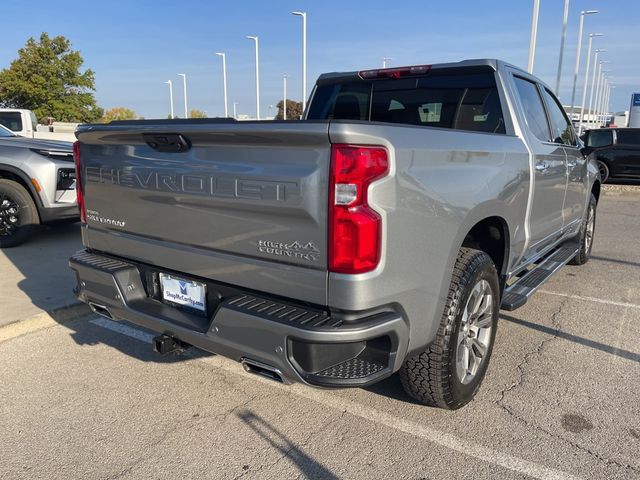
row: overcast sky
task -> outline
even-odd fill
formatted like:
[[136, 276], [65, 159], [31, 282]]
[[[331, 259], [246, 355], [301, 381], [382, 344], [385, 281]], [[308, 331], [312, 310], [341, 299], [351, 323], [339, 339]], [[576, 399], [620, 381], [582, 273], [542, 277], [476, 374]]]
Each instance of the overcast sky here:
[[[308, 92], [319, 73], [380, 67], [383, 57], [391, 57], [390, 65], [426, 64], [482, 57], [501, 58], [526, 69], [533, 0], [365, 1], [277, 1], [207, 1], [121, 0], [99, 1], [32, 0], [27, 2], [3, 2], [0, 35], [0, 68], [7, 68], [29, 36], [37, 37], [42, 31], [68, 37], [84, 57], [85, 67], [93, 69], [96, 75], [96, 95], [99, 105], [107, 109], [117, 106], [129, 107], [145, 118], [166, 117], [169, 109], [167, 79], [173, 79], [176, 113], [183, 116], [182, 80], [178, 73], [187, 73], [189, 107], [204, 110], [212, 117], [223, 114], [221, 59], [214, 54], [219, 51], [227, 53], [229, 108], [238, 101], [238, 113], [255, 115], [254, 45], [244, 35], [257, 35], [260, 39], [261, 111], [263, 115], [282, 98], [282, 74], [289, 74], [290, 98], [301, 99], [301, 19], [290, 14], [294, 9], [308, 12]], [[616, 110], [628, 109], [631, 92], [640, 92], [640, 27], [637, 22], [640, 0], [571, 0], [560, 96], [563, 103], [569, 104], [576, 52], [579, 10], [598, 9], [600, 13], [586, 18], [585, 32], [605, 33], [593, 46], [608, 49], [606, 67], [618, 88], [613, 92], [612, 107]], [[557, 69], [564, 0], [542, 0], [534, 73], [554, 87]], [[585, 39], [578, 91], [580, 95], [584, 70], [586, 43]]]

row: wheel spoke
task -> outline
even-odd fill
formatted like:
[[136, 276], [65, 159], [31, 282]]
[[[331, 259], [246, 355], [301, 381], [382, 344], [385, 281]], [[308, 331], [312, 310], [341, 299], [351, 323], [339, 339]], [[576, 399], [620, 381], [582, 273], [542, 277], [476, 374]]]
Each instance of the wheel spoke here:
[[474, 351], [480, 358], [484, 358], [485, 355], [487, 350], [487, 347], [476, 338], [474, 338], [470, 340]]

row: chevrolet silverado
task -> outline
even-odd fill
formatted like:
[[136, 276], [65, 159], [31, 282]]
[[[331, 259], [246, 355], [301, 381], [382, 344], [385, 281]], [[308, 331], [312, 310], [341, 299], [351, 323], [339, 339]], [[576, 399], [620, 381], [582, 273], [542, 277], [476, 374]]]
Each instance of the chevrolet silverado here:
[[77, 296], [96, 312], [115, 320], [126, 320], [155, 331], [154, 349], [161, 353], [177, 352], [190, 345], [240, 361], [247, 371], [287, 383], [296, 381], [319, 387], [366, 386], [398, 372], [408, 394], [426, 404], [456, 410], [473, 399], [486, 372], [493, 347], [500, 309], [516, 310], [565, 263], [584, 264], [591, 253], [600, 185], [597, 164], [583, 153], [583, 147], [560, 103], [545, 83], [520, 69], [498, 60], [469, 60], [461, 62], [320, 75], [303, 120], [240, 122], [221, 119], [116, 122], [78, 127], [75, 155], [84, 248], [69, 260], [77, 276]]

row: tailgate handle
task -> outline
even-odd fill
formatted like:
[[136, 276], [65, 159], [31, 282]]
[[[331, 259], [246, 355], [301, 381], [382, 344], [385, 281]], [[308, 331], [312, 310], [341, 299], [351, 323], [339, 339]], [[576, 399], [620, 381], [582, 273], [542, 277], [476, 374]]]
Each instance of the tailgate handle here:
[[168, 134], [160, 133], [156, 134], [148, 133], [143, 135], [144, 141], [152, 148], [160, 152], [175, 153], [188, 151], [191, 147], [191, 143], [187, 138], [180, 134]]

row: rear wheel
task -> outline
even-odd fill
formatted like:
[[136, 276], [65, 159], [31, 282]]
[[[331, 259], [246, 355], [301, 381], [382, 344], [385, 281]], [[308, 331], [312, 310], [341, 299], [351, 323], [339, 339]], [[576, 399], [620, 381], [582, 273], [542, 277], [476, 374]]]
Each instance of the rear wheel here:
[[598, 163], [598, 167], [601, 179], [601, 182], [604, 183], [608, 180], [610, 175], [610, 171], [608, 167], [604, 161], [598, 160], [597, 163]]
[[463, 247], [458, 254], [443, 316], [435, 340], [426, 351], [407, 360], [400, 370], [400, 378], [405, 391], [414, 398], [426, 404], [447, 409], [457, 409], [471, 401], [479, 388], [486, 372], [492, 350], [496, 332], [500, 301], [500, 294], [498, 276], [493, 262], [487, 254], [478, 250]]
[[16, 246], [24, 242], [31, 234], [35, 225], [39, 223], [38, 213], [34, 202], [30, 195], [23, 186], [14, 181], [6, 179], [0, 179], [0, 248], [6, 248]]

